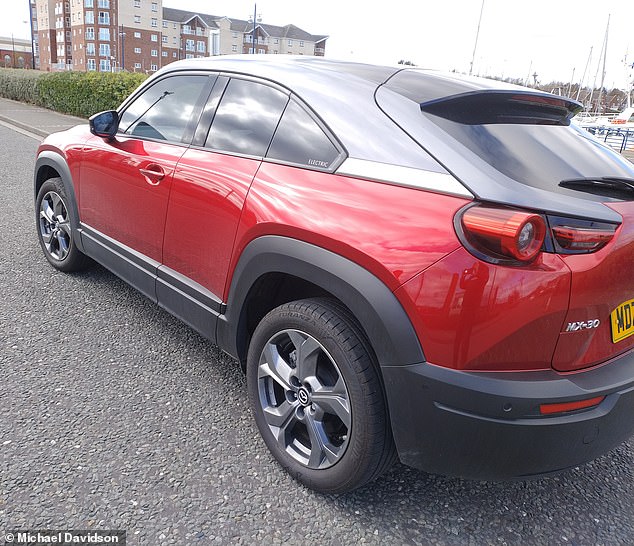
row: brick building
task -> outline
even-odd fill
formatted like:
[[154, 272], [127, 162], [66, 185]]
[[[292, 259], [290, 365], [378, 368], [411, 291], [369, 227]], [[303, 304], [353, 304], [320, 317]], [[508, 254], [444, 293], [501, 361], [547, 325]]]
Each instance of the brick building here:
[[[46, 71], [69, 70], [110, 72], [122, 69], [150, 73], [178, 59], [253, 52], [253, 22], [244, 20], [191, 12], [163, 7], [162, 0], [29, 0], [32, 10], [33, 40], [37, 67]], [[311, 34], [294, 25], [278, 26], [256, 22], [256, 54], [277, 54], [324, 55], [327, 36]]]
[[10, 37], [0, 37], [0, 66], [7, 68], [22, 68], [29, 69], [33, 67], [33, 59], [31, 46], [31, 42], [27, 40]]

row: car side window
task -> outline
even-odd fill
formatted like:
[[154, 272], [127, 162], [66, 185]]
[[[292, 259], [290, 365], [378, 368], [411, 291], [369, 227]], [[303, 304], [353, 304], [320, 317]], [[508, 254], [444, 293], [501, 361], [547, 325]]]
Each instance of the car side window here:
[[305, 166], [321, 170], [329, 170], [333, 164], [340, 156], [340, 151], [332, 142], [319, 125], [308, 113], [305, 109], [292, 99], [287, 107], [276, 131], [266, 157], [270, 159]]
[[266, 85], [251, 81], [232, 78], [228, 84], [215, 115], [204, 146], [211, 149], [253, 156], [264, 156], [268, 148], [280, 118], [288, 101], [288, 96], [283, 92]]
[[181, 142], [197, 102], [208, 80], [207, 76], [181, 76], [169, 77], [158, 82], [138, 97], [134, 101], [123, 113], [119, 125], [119, 131], [125, 134], [138, 137], [169, 141], [177, 143]]

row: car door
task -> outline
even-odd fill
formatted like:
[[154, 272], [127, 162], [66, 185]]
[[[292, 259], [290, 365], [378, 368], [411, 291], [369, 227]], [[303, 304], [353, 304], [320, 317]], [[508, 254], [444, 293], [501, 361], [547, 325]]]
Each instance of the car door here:
[[118, 251], [122, 248], [131, 249], [157, 266], [162, 259], [163, 235], [168, 202], [175, 166], [190, 142], [193, 132], [210, 80], [208, 75], [178, 75], [160, 79], [127, 104], [121, 115], [118, 135], [110, 141], [95, 136], [87, 142], [81, 169], [79, 196], [80, 213], [85, 230]]
[[160, 304], [206, 335], [214, 336], [215, 318], [220, 311], [235, 236], [248, 190], [267, 150], [288, 99], [287, 92], [271, 84], [240, 77], [219, 76], [208, 101], [192, 146], [182, 155], [174, 174], [166, 223], [163, 252], [163, 263], [158, 272], [157, 293]]

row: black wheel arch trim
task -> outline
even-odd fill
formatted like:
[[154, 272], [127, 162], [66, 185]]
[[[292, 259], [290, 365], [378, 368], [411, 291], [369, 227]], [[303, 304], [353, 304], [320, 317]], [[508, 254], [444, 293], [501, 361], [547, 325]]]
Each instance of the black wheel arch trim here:
[[396, 297], [380, 279], [358, 264], [336, 253], [303, 241], [281, 236], [270, 235], [258, 238], [250, 242], [241, 255], [234, 272], [227, 300], [226, 313], [219, 319], [217, 329], [217, 343], [227, 352], [241, 359], [245, 356], [248, 342], [245, 338], [245, 304], [250, 290], [263, 275], [274, 273], [288, 274], [309, 282], [330, 293], [348, 307], [365, 331], [381, 366], [403, 366], [423, 362], [424, 354], [414, 329], [405, 311]]
[[[77, 234], [80, 227], [80, 223], [79, 210], [71, 173], [65, 158], [59, 153], [49, 150], [44, 150], [38, 154], [34, 171], [34, 199], [36, 201], [40, 186], [51, 177], [42, 177], [41, 173], [43, 169], [49, 168], [57, 172], [62, 181], [68, 202], [67, 204], [71, 209], [70, 213], [72, 231]], [[84, 252], [84, 248], [82, 242], [81, 237], [75, 237], [75, 244], [80, 251]]]

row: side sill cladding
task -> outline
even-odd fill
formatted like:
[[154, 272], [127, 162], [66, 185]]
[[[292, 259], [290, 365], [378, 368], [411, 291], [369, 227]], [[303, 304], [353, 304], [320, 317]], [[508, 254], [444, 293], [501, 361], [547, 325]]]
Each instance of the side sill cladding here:
[[[36, 199], [39, 188], [44, 181], [41, 174], [42, 170], [52, 169], [58, 173], [61, 179], [69, 202], [68, 205], [72, 208], [71, 219], [71, 225], [73, 232], [77, 233], [80, 228], [79, 210], [73, 184], [70, 170], [64, 157], [57, 153], [47, 150], [40, 153], [37, 158], [34, 173], [34, 200]], [[79, 250], [84, 252], [84, 248], [80, 237], [76, 237], [75, 242]]]
[[228, 297], [226, 315], [219, 317], [217, 335], [218, 345], [231, 354], [240, 358], [246, 354], [246, 322], [243, 310], [250, 290], [259, 278], [268, 273], [282, 273], [305, 280], [332, 294], [351, 310], [367, 334], [381, 366], [403, 366], [424, 362], [424, 355], [413, 326], [398, 300], [382, 281], [359, 265], [337, 254], [309, 243], [281, 236], [263, 236], [249, 243], [242, 254], [234, 272]]

